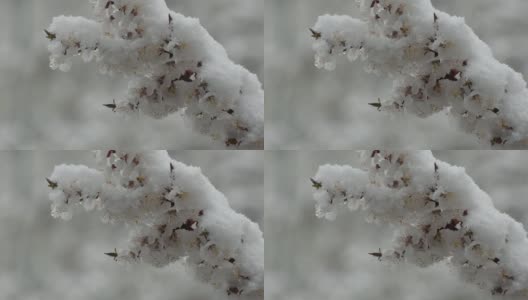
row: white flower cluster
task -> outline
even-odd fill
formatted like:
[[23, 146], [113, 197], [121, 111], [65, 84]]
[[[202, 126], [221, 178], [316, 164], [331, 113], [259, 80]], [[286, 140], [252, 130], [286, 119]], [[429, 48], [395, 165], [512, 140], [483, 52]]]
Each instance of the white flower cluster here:
[[352, 210], [360, 210], [366, 213], [369, 221], [391, 224], [396, 230], [393, 249], [369, 253], [379, 259], [395, 262], [404, 261], [424, 267], [440, 261], [446, 261], [461, 274], [464, 279], [496, 295], [528, 296], [528, 262], [526, 258], [528, 251], [528, 236], [523, 226], [508, 215], [497, 210], [488, 195], [477, 186], [461, 167], [456, 167], [435, 159], [430, 151], [409, 151], [403, 152], [374, 150], [361, 152], [363, 171], [347, 166], [322, 165], [312, 180], [315, 193], [317, 216], [334, 219], [339, 208], [348, 207]]
[[315, 63], [316, 67], [334, 70], [337, 56], [345, 55], [352, 61], [360, 57], [365, 63], [365, 71], [390, 75], [393, 79], [393, 93], [388, 100], [368, 103], [382, 111], [405, 111], [423, 118], [446, 109], [463, 130], [476, 135], [479, 139], [496, 147], [526, 147], [528, 143], [528, 90], [522, 75], [495, 59], [490, 49], [465, 23], [463, 18], [452, 16], [434, 9], [429, 0], [357, 0], [362, 18], [357, 19], [346, 16], [326, 15], [320, 16], [311, 31], [314, 39]]
[[243, 148], [263, 148], [264, 93], [258, 78], [243, 67], [232, 62], [223, 47], [210, 36], [197, 19], [187, 17], [169, 10], [164, 0], [93, 0], [95, 20], [80, 17], [64, 16], [55, 17], [46, 32], [49, 41], [50, 63], [51, 68], [66, 71], [70, 70], [72, 57], [80, 55], [85, 62], [96, 60], [102, 73], [118, 73], [130, 78], [126, 99], [105, 105], [114, 111], [127, 113], [140, 112], [155, 118], [162, 118], [177, 111], [183, 111], [199, 131], [223, 142], [226, 147]]
[[101, 210], [104, 222], [122, 222], [130, 226], [132, 233], [129, 249], [105, 253], [118, 261], [133, 262], [144, 262], [157, 267], [161, 267], [181, 259], [194, 269], [199, 278], [235, 298], [254, 299], [263, 299], [264, 283], [264, 246], [263, 235], [258, 225], [247, 218], [231, 209], [224, 195], [216, 189], [202, 173], [199, 168], [187, 166], [170, 158], [166, 151], [154, 151], [139, 153], [110, 151], [96, 151], [97, 170], [77, 165], [58, 165], [47, 180], [51, 190], [49, 196], [52, 202], [52, 216], [70, 219], [76, 207], [83, 207], [87, 210]]

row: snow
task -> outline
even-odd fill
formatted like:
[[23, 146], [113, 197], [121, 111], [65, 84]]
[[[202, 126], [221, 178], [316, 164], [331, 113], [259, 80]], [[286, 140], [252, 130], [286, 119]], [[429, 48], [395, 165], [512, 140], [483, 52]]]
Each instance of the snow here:
[[47, 31], [51, 33], [48, 49], [50, 53], [50, 67], [64, 71], [69, 71], [74, 56], [82, 56], [84, 61], [96, 60], [101, 73], [118, 74], [128, 78], [129, 86], [125, 99], [116, 102], [113, 111], [131, 114], [141, 113], [159, 119], [177, 111], [182, 111], [198, 131], [222, 142], [228, 148], [263, 148], [264, 94], [258, 78], [243, 67], [232, 62], [223, 47], [211, 37], [198, 20], [170, 11], [163, 0], [155, 1], [135, 1], [129, 0], [113, 1], [99, 0], [94, 2], [94, 20], [78, 17], [59, 16], [54, 18]]
[[[321, 183], [315, 186], [316, 211], [323, 209], [334, 215], [344, 202], [360, 202], [361, 205], [348, 205], [351, 209], [364, 211], [368, 220], [392, 225], [395, 229], [393, 249], [380, 252], [380, 260], [396, 262], [404, 261], [423, 267], [445, 260], [468, 281], [493, 294], [503, 294], [517, 296], [528, 295], [528, 267], [524, 255], [528, 250], [528, 236], [523, 226], [508, 215], [497, 210], [488, 195], [477, 186], [461, 167], [452, 166], [435, 158], [430, 151], [384, 151], [375, 150], [361, 152], [363, 171], [348, 167], [323, 165], [312, 180]], [[329, 202], [336, 195], [345, 195], [336, 202]], [[354, 184], [342, 185], [346, 182]], [[357, 184], [365, 181], [364, 185]]]
[[[362, 171], [348, 166], [328, 165], [324, 165], [319, 168], [317, 176], [329, 180], [319, 184], [324, 184], [321, 188], [317, 188], [318, 181], [314, 180], [314, 187], [316, 187], [316, 193], [314, 196], [317, 202], [316, 209], [316, 215], [319, 217], [324, 217], [333, 221], [336, 218], [337, 206], [341, 204], [346, 205], [354, 205], [354, 201], [349, 202], [349, 198], [360, 199], [362, 198], [361, 191], [358, 195], [357, 191], [361, 189], [361, 187], [367, 184], [367, 179], [366, 174]], [[326, 191], [330, 189], [338, 190], [338, 194], [331, 194]], [[325, 186], [327, 182], [331, 182], [331, 186]]]
[[123, 222], [129, 226], [131, 235], [129, 249], [116, 251], [114, 257], [117, 261], [130, 262], [144, 262], [159, 268], [183, 259], [195, 272], [197, 277], [228, 295], [250, 299], [262, 299], [264, 286], [264, 242], [262, 233], [258, 225], [247, 218], [231, 209], [224, 195], [216, 189], [202, 173], [199, 168], [185, 165], [170, 158], [166, 151], [152, 151], [140, 153], [110, 150], [95, 152], [97, 169], [91, 169], [81, 165], [58, 165], [49, 178], [51, 191], [49, 195], [52, 202], [52, 215], [68, 220], [74, 212], [77, 204], [94, 203], [86, 209], [95, 208], [102, 212], [102, 220], [106, 222]]
[[61, 165], [55, 169], [54, 177], [61, 178], [61, 182], [56, 182], [58, 188], [53, 188], [50, 194], [50, 198], [53, 202], [52, 207], [52, 216], [68, 220], [72, 218], [72, 205], [77, 204], [82, 204], [88, 210], [93, 209], [100, 192], [100, 188], [104, 182], [104, 178], [101, 173], [85, 166]]
[[387, 75], [392, 78], [394, 83], [392, 97], [381, 102], [379, 110], [395, 112], [404, 111], [424, 118], [449, 108], [450, 115], [463, 131], [476, 135], [482, 142], [493, 147], [508, 148], [525, 148], [528, 140], [528, 112], [526, 83], [520, 74], [496, 59], [487, 45], [468, 27], [463, 19], [434, 9], [430, 1], [392, 0], [361, 0], [359, 4], [361, 20], [345, 16], [321, 15], [312, 29], [314, 41], [315, 63], [317, 67], [333, 70], [338, 56], [347, 56], [351, 61], [360, 57], [364, 62], [366, 71]]

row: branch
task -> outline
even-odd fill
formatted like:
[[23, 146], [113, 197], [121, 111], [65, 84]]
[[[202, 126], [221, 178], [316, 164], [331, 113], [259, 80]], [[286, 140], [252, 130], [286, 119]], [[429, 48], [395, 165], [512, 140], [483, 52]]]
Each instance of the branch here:
[[110, 151], [96, 151], [97, 171], [84, 166], [68, 165], [57, 165], [47, 182], [51, 189], [49, 196], [52, 202], [52, 216], [70, 220], [76, 207], [82, 206], [87, 210], [100, 210], [103, 214], [103, 222], [122, 222], [132, 227], [132, 237], [128, 249], [104, 253], [117, 261], [121, 261], [133, 263], [141, 261], [159, 268], [185, 257], [185, 262], [194, 269], [200, 279], [235, 298], [242, 297], [246, 299], [263, 299], [264, 284], [263, 237], [258, 225], [231, 209], [224, 195], [216, 189], [202, 173], [199, 168], [187, 166], [171, 159], [165, 151], [156, 151], [141, 153]]
[[197, 19], [186, 17], [169, 10], [163, 0], [140, 1], [124, 0], [97, 0], [94, 4], [95, 21], [81, 17], [63, 16], [55, 17], [45, 33], [49, 41], [50, 63], [51, 69], [70, 70], [73, 56], [81, 56], [85, 62], [94, 60], [98, 63], [101, 73], [118, 73], [130, 79], [126, 99], [111, 105], [113, 111], [127, 113], [142, 113], [155, 118], [162, 118], [177, 111], [183, 111], [201, 133], [206, 134], [232, 148], [263, 148], [263, 116], [264, 94], [258, 78], [243, 67], [232, 62], [223, 47], [210, 36]]
[[525, 256], [528, 251], [528, 237], [523, 225], [495, 208], [489, 196], [477, 186], [461, 167], [456, 167], [435, 159], [430, 151], [417, 151], [403, 152], [374, 150], [361, 152], [363, 171], [347, 166], [322, 165], [312, 180], [319, 183], [314, 192], [317, 216], [334, 219], [338, 210], [346, 206], [352, 210], [362, 210], [367, 216], [367, 220], [390, 224], [396, 228], [396, 237], [394, 241], [393, 249], [369, 253], [380, 260], [395, 262], [404, 261], [423, 267], [442, 261], [446, 261], [461, 274], [464, 279], [494, 294], [503, 294], [517, 296], [528, 296], [528, 264]]
[[434, 9], [429, 1], [391, 0], [361, 0], [359, 6], [361, 13], [361, 20], [345, 16], [324, 15], [319, 17], [314, 27], [310, 29], [314, 39], [315, 63], [316, 67], [334, 70], [337, 56], [347, 56], [351, 62], [360, 57], [365, 63], [365, 71], [386, 74], [394, 78], [393, 96], [379, 104], [378, 110], [396, 112], [405, 111], [423, 118], [448, 108], [450, 114], [456, 121], [461, 129], [496, 147], [525, 147], [528, 143], [528, 90], [522, 75], [495, 59], [490, 49], [465, 23], [463, 18], [452, 16]]

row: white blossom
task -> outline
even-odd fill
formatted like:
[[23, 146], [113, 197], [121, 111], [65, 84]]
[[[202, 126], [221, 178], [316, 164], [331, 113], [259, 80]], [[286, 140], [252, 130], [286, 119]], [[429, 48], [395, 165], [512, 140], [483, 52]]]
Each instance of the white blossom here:
[[45, 31], [49, 41], [50, 63], [51, 69], [70, 70], [73, 56], [80, 56], [85, 62], [96, 61], [101, 73], [120, 74], [129, 79], [128, 90], [125, 99], [106, 104], [112, 111], [127, 113], [142, 113], [155, 118], [161, 118], [178, 111], [183, 112], [198, 131], [224, 143], [226, 147], [245, 148], [263, 148], [264, 93], [257, 76], [230, 60], [224, 48], [210, 36], [197, 19], [184, 16], [169, 10], [164, 0], [93, 0], [94, 19], [69, 16], [59, 16], [54, 18], [51, 25]]
[[129, 225], [131, 237], [128, 249], [111, 251], [106, 253], [117, 261], [133, 263], [142, 262], [158, 267], [162, 267], [178, 260], [182, 261], [193, 269], [200, 279], [232, 297], [248, 299], [263, 299], [264, 283], [264, 242], [262, 233], [258, 225], [243, 215], [232, 210], [225, 196], [215, 188], [197, 167], [187, 166], [170, 158], [166, 151], [152, 151], [139, 153], [110, 150], [108, 151], [96, 151], [97, 170], [80, 165], [58, 165], [47, 180], [51, 190], [49, 197], [52, 202], [52, 216], [70, 219], [78, 207], [100, 211], [104, 222], [121, 222]]
[[424, 118], [446, 109], [463, 131], [474, 134], [482, 141], [496, 147], [525, 148], [528, 143], [528, 90], [522, 75], [497, 60], [490, 49], [466, 24], [463, 18], [449, 15], [434, 8], [429, 0], [357, 0], [362, 18], [358, 19], [347, 16], [326, 15], [320, 16], [311, 31], [314, 39], [315, 66], [331, 70], [335, 69], [337, 56], [345, 56], [352, 61], [360, 58], [365, 64], [365, 71], [389, 75], [393, 80], [393, 92], [389, 99], [371, 102], [378, 110], [395, 112], [404, 111]]
[[375, 150], [361, 152], [362, 170], [347, 166], [323, 165], [312, 179], [317, 216], [334, 219], [339, 210], [344, 207], [365, 212], [367, 221], [389, 224], [396, 230], [392, 249], [375, 251], [370, 254], [381, 260], [393, 262], [404, 261], [423, 267], [445, 260], [466, 280], [496, 295], [528, 296], [528, 262], [525, 257], [528, 252], [528, 235], [522, 224], [516, 221], [508, 215], [497, 210], [489, 196], [476, 185], [463, 169], [435, 159], [430, 151], [386, 151]]

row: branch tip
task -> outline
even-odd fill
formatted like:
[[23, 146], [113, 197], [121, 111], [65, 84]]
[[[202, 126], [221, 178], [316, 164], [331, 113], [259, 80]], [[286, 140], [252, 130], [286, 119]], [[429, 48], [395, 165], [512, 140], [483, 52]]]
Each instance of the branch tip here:
[[378, 258], [378, 260], [381, 260], [382, 254], [381, 250], [379, 247], [379, 252], [375, 252], [367, 253], [370, 255]]
[[382, 106], [380, 98], [378, 98], [378, 102], [368, 103], [368, 105], [375, 107], [376, 107], [378, 111], [380, 111]]
[[317, 40], [317, 39], [321, 38], [322, 34], [321, 36], [321, 32], [318, 32], [314, 30], [311, 28], [309, 28], [309, 29], [311, 33], [311, 37]]
[[46, 34], [46, 38], [50, 40], [52, 40], [56, 39], [56, 34], [48, 31], [49, 30], [44, 29], [44, 31]]
[[106, 255], [114, 258], [115, 261], [118, 255], [116, 248], [115, 247], [114, 252], [103, 253]]
[[46, 178], [47, 184], [48, 182], [48, 187], [51, 187], [49, 188], [54, 189], [58, 187], [58, 186], [57, 182], [55, 182], [51, 180], [48, 178]]
[[115, 100], [116, 99], [113, 99], [113, 103], [109, 104], [103, 104], [103, 106], [107, 107], [111, 109], [112, 109], [112, 110], [114, 113], [117, 107]]
[[322, 183], [317, 181], [312, 178], [310, 178], [310, 180], [312, 183], [312, 187], [316, 189], [320, 189], [322, 187]]

